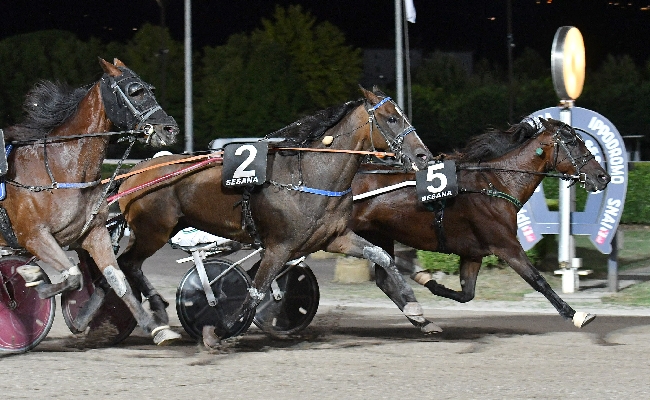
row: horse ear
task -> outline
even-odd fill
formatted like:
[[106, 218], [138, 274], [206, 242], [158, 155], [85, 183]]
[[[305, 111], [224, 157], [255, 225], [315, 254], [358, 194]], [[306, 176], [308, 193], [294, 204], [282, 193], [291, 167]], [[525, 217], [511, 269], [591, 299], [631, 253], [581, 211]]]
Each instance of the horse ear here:
[[116, 58], [114, 58], [113, 64], [117, 67], [126, 67], [126, 65], [120, 60]]
[[360, 85], [359, 86], [365, 98], [373, 105], [377, 104], [380, 100], [374, 93], [367, 90]]
[[122, 71], [121, 71], [114, 65], [106, 61], [100, 57], [99, 60], [104, 72], [111, 76], [118, 76], [122, 74]]

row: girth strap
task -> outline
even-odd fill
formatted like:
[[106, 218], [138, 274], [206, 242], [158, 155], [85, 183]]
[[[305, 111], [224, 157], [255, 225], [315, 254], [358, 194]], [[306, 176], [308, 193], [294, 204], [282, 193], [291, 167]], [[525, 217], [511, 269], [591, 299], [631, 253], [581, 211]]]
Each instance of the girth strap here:
[[4, 207], [0, 206], [0, 232], [4, 238], [7, 245], [15, 249], [19, 249], [22, 247], [18, 244], [16, 236], [14, 232], [8, 215]]
[[446, 200], [441, 200], [443, 201], [439, 201], [428, 203], [423, 204], [429, 211], [433, 212], [435, 217], [434, 221], [433, 226], [436, 231], [438, 242], [437, 252], [446, 253], [447, 251], [446, 242], [446, 238], [443, 227], [444, 211], [446, 204]]

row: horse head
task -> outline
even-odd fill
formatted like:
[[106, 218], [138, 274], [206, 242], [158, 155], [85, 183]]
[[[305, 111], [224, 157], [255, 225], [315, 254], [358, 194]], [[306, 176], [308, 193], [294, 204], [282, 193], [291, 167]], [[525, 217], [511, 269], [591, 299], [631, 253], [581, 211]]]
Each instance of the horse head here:
[[604, 189], [610, 181], [611, 177], [595, 159], [595, 158], [587, 148], [583, 140], [572, 127], [562, 122], [551, 119], [535, 118], [531, 120], [542, 132], [538, 134], [545, 146], [552, 146], [552, 150], [539, 156], [546, 157], [549, 167], [561, 173], [571, 175], [575, 181], [579, 181], [587, 191], [595, 192]]
[[397, 104], [375, 87], [372, 92], [360, 87], [365, 98], [366, 108], [370, 118], [370, 139], [373, 148], [378, 149], [386, 148], [395, 153], [396, 158], [400, 160], [411, 170], [420, 170], [425, 169], [427, 165], [434, 157], [418, 136], [414, 128]]
[[100, 58], [100, 64], [105, 72], [101, 80], [101, 88], [102, 98], [108, 119], [119, 129], [144, 131], [146, 143], [156, 147], [168, 145], [175, 143], [179, 128], [175, 120], [164, 111], [158, 103], [153, 92], [153, 86], [145, 82], [136, 74], [128, 68], [117, 58], [112, 64]]

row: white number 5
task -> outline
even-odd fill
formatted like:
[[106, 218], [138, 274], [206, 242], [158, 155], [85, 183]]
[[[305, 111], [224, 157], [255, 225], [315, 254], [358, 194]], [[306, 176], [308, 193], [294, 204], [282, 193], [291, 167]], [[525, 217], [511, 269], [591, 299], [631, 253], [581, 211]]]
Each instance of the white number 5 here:
[[432, 193], [436, 193], [440, 192], [446, 188], [447, 184], [447, 177], [443, 173], [437, 172], [433, 172], [444, 168], [444, 163], [437, 163], [439, 164], [429, 165], [427, 173], [427, 182], [433, 182], [436, 178], [440, 180], [440, 186], [436, 187], [432, 185], [427, 186], [427, 190]]

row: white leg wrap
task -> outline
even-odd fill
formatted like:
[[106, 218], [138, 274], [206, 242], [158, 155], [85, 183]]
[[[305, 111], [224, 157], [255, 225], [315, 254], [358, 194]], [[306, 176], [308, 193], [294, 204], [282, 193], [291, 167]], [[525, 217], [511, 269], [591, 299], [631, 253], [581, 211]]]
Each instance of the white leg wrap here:
[[379, 265], [384, 268], [388, 268], [391, 265], [392, 261], [389, 255], [384, 250], [376, 246], [371, 247], [364, 247], [363, 252], [363, 257]]
[[421, 285], [424, 285], [429, 281], [433, 279], [433, 277], [431, 273], [425, 270], [422, 270], [411, 275], [411, 278], [416, 282]]
[[248, 288], [248, 290], [251, 297], [257, 301], [262, 301], [265, 295], [257, 290], [256, 288], [252, 287]]
[[81, 275], [81, 272], [78, 266], [74, 266], [63, 272], [62, 271], [61, 275], [65, 281], [70, 275]]
[[123, 297], [127, 291], [127, 283], [124, 275], [122, 271], [110, 265], [105, 268], [103, 273], [107, 280], [110, 285], [119, 297]]

